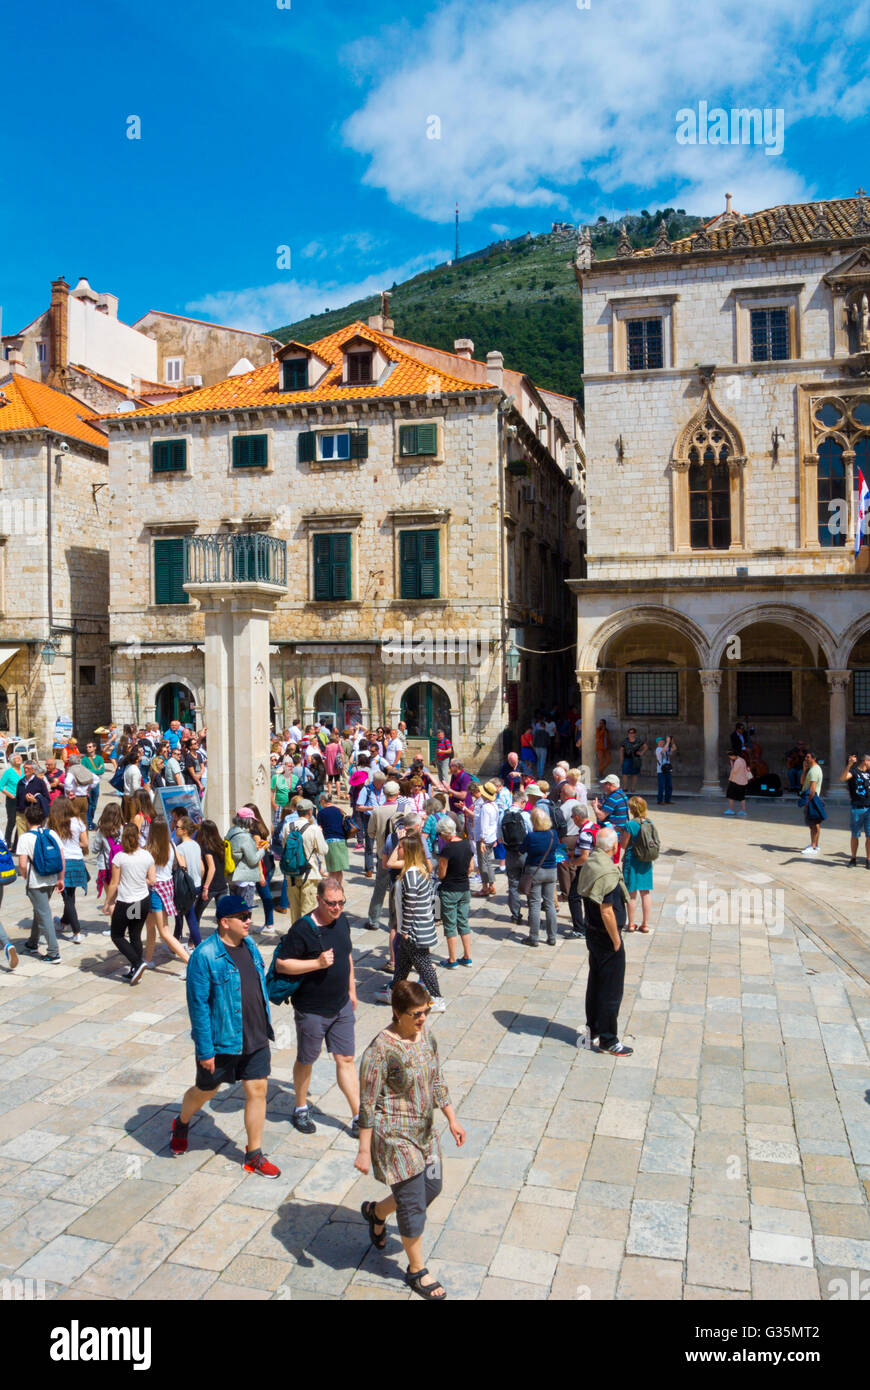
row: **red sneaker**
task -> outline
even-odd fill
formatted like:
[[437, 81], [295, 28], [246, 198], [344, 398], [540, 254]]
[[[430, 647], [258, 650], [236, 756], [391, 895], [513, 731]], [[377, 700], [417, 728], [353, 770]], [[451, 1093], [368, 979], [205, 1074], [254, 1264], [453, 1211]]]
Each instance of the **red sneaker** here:
[[255, 1173], [267, 1178], [274, 1179], [280, 1177], [280, 1169], [269, 1161], [261, 1153], [249, 1161], [246, 1160], [243, 1166], [245, 1171], [251, 1173]]
[[170, 1146], [172, 1153], [176, 1155], [181, 1155], [187, 1152], [188, 1146], [188, 1126], [181, 1123], [180, 1119], [177, 1116], [172, 1122]]

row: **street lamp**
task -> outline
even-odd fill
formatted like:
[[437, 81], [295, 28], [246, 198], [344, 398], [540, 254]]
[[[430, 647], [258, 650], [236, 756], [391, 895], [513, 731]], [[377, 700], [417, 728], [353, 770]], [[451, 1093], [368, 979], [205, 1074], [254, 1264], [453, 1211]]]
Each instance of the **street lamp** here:
[[45, 665], [51, 667], [54, 663], [58, 651], [59, 643], [56, 638], [50, 635], [46, 640], [40, 651], [40, 655]]
[[511, 637], [506, 648], [505, 657], [507, 679], [509, 683], [513, 683], [518, 682], [520, 666], [520, 653]]

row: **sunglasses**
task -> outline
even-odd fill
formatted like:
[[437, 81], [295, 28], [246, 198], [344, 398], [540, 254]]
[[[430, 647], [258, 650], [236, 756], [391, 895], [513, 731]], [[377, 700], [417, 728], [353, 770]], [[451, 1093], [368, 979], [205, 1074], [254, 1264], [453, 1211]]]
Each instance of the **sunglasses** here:
[[338, 900], [324, 900], [324, 906], [335, 908], [344, 906], [346, 902], [345, 898]]
[[410, 1013], [410, 1017], [416, 1021], [421, 1020], [426, 1018], [432, 1007], [429, 1003], [424, 1009]]

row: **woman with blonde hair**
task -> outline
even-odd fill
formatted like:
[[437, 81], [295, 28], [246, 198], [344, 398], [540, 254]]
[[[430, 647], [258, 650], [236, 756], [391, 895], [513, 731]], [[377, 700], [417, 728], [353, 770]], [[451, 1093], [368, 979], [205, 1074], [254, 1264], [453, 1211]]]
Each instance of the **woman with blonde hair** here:
[[434, 887], [431, 868], [420, 833], [416, 831], [404, 834], [400, 841], [401, 851], [401, 870], [394, 887], [397, 931], [396, 942], [396, 966], [392, 986], [406, 979], [411, 970], [416, 970], [422, 983], [432, 997], [432, 1009], [437, 1012], [444, 1011], [446, 1004], [442, 997], [430, 952], [438, 942], [434, 914]]
[[169, 926], [170, 920], [174, 928], [176, 913], [173, 885], [173, 871], [176, 860], [176, 852], [170, 841], [168, 822], [163, 818], [155, 817], [150, 823], [146, 848], [154, 863], [154, 882], [150, 892], [150, 909], [146, 923], [145, 962], [151, 969], [158, 932], [167, 949], [186, 965], [189, 960], [189, 953], [174, 936]]
[[[650, 928], [651, 894], [653, 886], [653, 861], [641, 857], [638, 848], [644, 822], [651, 826], [646, 799], [633, 795], [629, 801], [630, 818], [620, 836], [620, 843], [624, 852], [623, 863], [624, 882], [629, 895], [627, 930], [648, 933]], [[634, 923], [634, 918], [638, 894], [640, 894], [643, 921], [639, 927]], [[648, 831], [643, 831], [643, 839], [647, 838]]]

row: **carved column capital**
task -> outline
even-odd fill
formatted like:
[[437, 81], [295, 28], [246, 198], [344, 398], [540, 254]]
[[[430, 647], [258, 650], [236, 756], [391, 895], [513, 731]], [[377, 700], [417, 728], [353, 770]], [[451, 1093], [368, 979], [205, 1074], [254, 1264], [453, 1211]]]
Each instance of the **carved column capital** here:
[[710, 693], [719, 693], [722, 682], [722, 671], [710, 669], [708, 670], [701, 669], [699, 673], [702, 688], [705, 694]]
[[851, 676], [851, 671], [847, 670], [828, 670], [826, 673], [826, 679], [830, 693], [841, 692], [845, 693], [848, 689]]
[[584, 672], [578, 671], [576, 674], [579, 687], [582, 694], [591, 694], [596, 693], [599, 685], [600, 672]]

